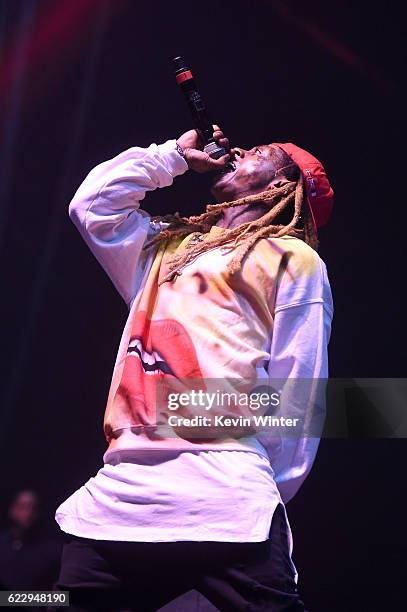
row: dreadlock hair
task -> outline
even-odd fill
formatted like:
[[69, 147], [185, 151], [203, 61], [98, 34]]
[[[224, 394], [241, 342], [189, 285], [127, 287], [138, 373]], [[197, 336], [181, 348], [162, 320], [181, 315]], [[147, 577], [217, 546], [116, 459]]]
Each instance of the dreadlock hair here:
[[[243, 260], [259, 239], [268, 237], [277, 238], [288, 235], [302, 239], [316, 251], [318, 247], [318, 238], [306, 199], [304, 179], [299, 167], [282, 149], [276, 148], [270, 161], [275, 178], [281, 173], [289, 182], [281, 186], [275, 186], [270, 189], [232, 201], [207, 205], [205, 213], [188, 217], [181, 217], [179, 212], [151, 218], [155, 221], [169, 223], [168, 227], [162, 230], [142, 248], [146, 249], [165, 240], [169, 241], [176, 237], [180, 237], [195, 233], [182, 253], [172, 255], [168, 262], [170, 272], [160, 281], [159, 285], [172, 280], [181, 274], [184, 267], [202, 253], [219, 247], [223, 250], [237, 250], [227, 267], [227, 273], [232, 274], [240, 270]], [[211, 237], [205, 236], [221, 217], [224, 209], [247, 204], [254, 204], [259, 202], [271, 204], [269, 210], [261, 217]]]

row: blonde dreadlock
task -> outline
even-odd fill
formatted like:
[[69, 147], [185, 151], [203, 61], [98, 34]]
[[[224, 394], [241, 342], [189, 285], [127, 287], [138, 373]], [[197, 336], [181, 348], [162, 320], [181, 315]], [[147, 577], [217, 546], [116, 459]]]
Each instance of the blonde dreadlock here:
[[[218, 204], [208, 205], [204, 214], [187, 217], [181, 217], [177, 211], [174, 215], [156, 216], [152, 220], [170, 222], [169, 227], [163, 230], [144, 246], [144, 250], [160, 242], [193, 233], [197, 233], [187, 244], [184, 252], [172, 256], [168, 263], [170, 272], [160, 281], [160, 285], [180, 275], [185, 266], [203, 252], [220, 247], [232, 249], [236, 247], [236, 253], [227, 266], [227, 272], [233, 274], [239, 270], [245, 257], [259, 239], [269, 237], [277, 238], [286, 235], [291, 235], [302, 239], [317, 251], [318, 242], [314, 226], [304, 196], [304, 180], [301, 173], [297, 181], [291, 181], [281, 186], [254, 195], [250, 195], [233, 201]], [[270, 202], [271, 208], [260, 218], [240, 225], [232, 229], [209, 238], [203, 239], [205, 235], [209, 233], [211, 228], [221, 216], [224, 209], [256, 202]], [[275, 218], [294, 202], [294, 214], [288, 225], [274, 224]], [[302, 217], [303, 228], [296, 227]]]

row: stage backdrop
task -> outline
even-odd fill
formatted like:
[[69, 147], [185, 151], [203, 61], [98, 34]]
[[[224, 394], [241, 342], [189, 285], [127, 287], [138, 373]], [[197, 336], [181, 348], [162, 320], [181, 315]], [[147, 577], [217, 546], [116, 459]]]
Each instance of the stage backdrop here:
[[[248, 147], [273, 141], [291, 141], [308, 149], [324, 162], [335, 190], [336, 202], [331, 224], [320, 233], [322, 257], [327, 265], [336, 304], [330, 354], [332, 377], [403, 377], [405, 371], [401, 298], [404, 287], [404, 234], [399, 212], [404, 203], [404, 171], [400, 137], [399, 87], [404, 69], [401, 59], [401, 19], [397, 7], [367, 2], [224, 1], [213, 4], [179, 1], [175, 3], [91, 0], [27, 1], [2, 0], [0, 7], [0, 235], [2, 286], [0, 305], [1, 335], [1, 495], [3, 516], [9, 496], [17, 489], [27, 485], [39, 491], [51, 522], [56, 505], [100, 468], [105, 443], [102, 432], [102, 417], [114, 361], [127, 309], [68, 219], [68, 203], [91, 167], [134, 145], [146, 146], [176, 137], [192, 126], [185, 103], [174, 82], [170, 60], [181, 53], [190, 62], [213, 117], [236, 146]], [[404, 439], [337, 440], [323, 440], [314, 469], [298, 496], [287, 506], [295, 538], [294, 557], [299, 570], [303, 597], [312, 612], [399, 610], [405, 551], [402, 543], [404, 508], [401, 504], [406, 446]], [[176, 180], [173, 187], [151, 194], [142, 205], [154, 215], [169, 212], [199, 213], [210, 200], [206, 177], [190, 173]]]

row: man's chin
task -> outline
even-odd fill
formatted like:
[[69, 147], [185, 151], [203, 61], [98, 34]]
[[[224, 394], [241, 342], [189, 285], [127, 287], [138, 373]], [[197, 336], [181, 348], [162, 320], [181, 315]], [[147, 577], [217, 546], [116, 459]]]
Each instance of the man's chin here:
[[236, 171], [228, 170], [220, 170], [222, 171], [216, 173], [213, 178], [212, 181], [212, 187], [216, 186], [220, 188], [222, 188], [222, 186], [227, 184], [231, 182], [234, 178], [236, 173]]
[[211, 177], [211, 184], [214, 185], [222, 181], [223, 178], [225, 174], [224, 170], [220, 170], [213, 173]]
[[216, 172], [211, 181], [210, 190], [211, 193], [217, 201], [228, 201], [233, 199], [233, 195], [235, 190], [232, 185], [237, 171], [225, 170], [221, 170], [220, 172]]

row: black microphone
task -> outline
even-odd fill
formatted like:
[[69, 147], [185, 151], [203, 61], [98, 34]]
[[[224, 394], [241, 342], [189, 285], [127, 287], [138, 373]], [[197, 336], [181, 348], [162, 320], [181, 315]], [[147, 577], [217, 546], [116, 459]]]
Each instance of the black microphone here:
[[[184, 61], [182, 57], [177, 57], [173, 59], [176, 82], [180, 87], [186, 99], [194, 120], [195, 126], [201, 133], [205, 143], [204, 151], [213, 159], [217, 159], [228, 153], [227, 150], [218, 144], [213, 137], [213, 128], [212, 123], [209, 119], [207, 114], [206, 107], [199, 92], [198, 91], [191, 71]], [[230, 161], [227, 165], [231, 165]]]

